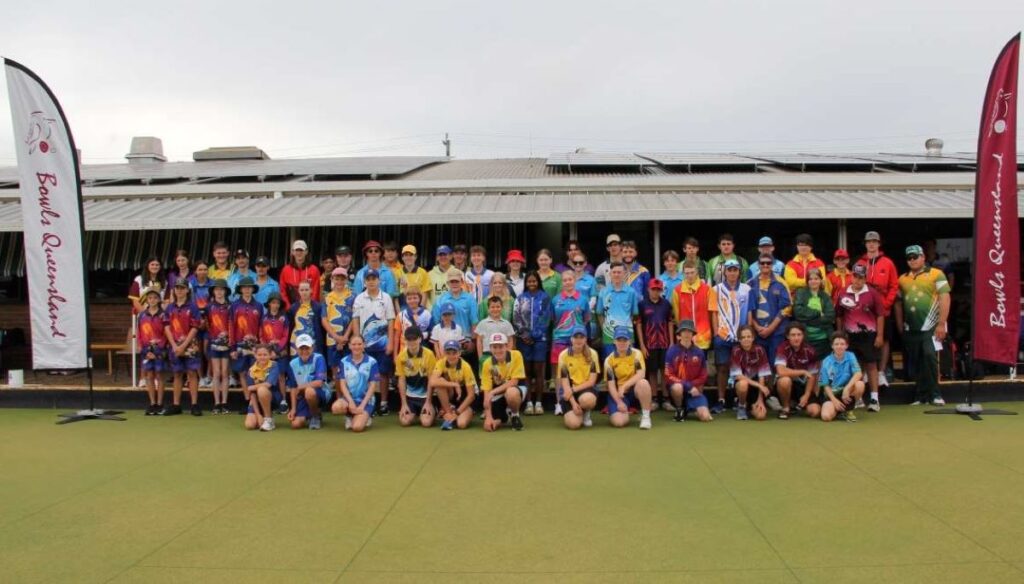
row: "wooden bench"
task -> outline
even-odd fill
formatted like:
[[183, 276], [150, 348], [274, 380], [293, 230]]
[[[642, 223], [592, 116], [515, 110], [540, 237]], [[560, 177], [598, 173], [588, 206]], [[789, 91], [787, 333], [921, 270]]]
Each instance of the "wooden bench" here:
[[115, 353], [130, 350], [130, 347], [124, 343], [91, 343], [89, 347], [90, 352], [97, 351], [106, 352], [108, 371], [108, 375], [113, 376], [113, 359]]

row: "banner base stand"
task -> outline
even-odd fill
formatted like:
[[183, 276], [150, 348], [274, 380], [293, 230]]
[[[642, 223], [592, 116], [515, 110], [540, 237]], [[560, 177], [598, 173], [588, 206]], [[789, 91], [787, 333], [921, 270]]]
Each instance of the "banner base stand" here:
[[94, 409], [87, 409], [59, 415], [62, 419], [56, 422], [58, 424], [64, 424], [94, 419], [99, 420], [124, 421], [127, 420], [119, 415], [125, 413], [122, 411]]
[[975, 403], [966, 403], [955, 406], [955, 408], [947, 408], [925, 411], [924, 414], [943, 414], [964, 415], [969, 417], [975, 421], [982, 421], [984, 415], [1017, 415], [1017, 412], [997, 409], [985, 409], [981, 404]]

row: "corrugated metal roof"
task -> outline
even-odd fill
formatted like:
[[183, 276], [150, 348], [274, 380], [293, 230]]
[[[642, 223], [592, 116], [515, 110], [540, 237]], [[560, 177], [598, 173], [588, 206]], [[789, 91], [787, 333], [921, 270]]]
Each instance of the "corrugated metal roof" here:
[[[87, 230], [180, 229], [221, 228], [226, 222], [234, 227], [342, 226], [353, 225], [394, 225], [462, 223], [518, 223], [562, 221], [741, 219], [920, 218], [967, 218], [973, 215], [973, 188], [928, 189], [882, 188], [789, 189], [645, 190], [624, 188], [545, 190], [442, 190], [427, 192], [394, 192], [296, 193], [279, 196], [258, 194], [154, 198], [88, 198], [84, 204]], [[15, 197], [0, 199], [0, 231], [19, 231], [21, 227], [20, 205]]]

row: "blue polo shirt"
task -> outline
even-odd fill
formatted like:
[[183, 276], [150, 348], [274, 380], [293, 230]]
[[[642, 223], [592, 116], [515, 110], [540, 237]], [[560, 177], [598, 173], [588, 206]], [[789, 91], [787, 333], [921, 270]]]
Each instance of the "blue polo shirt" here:
[[371, 356], [364, 354], [362, 359], [359, 363], [354, 362], [351, 353], [343, 358], [340, 365], [348, 390], [357, 405], [366, 397], [371, 382], [379, 382], [380, 378], [377, 361]]
[[[450, 302], [455, 307], [455, 322], [461, 327], [466, 338], [470, 338], [473, 331], [473, 327], [478, 323], [478, 306], [475, 299], [472, 295], [462, 291], [457, 299], [449, 292], [444, 292], [433, 304], [434, 307], [444, 306], [444, 304]], [[433, 324], [437, 325], [441, 323], [441, 310], [435, 310]]]
[[614, 345], [614, 332], [616, 327], [624, 326], [633, 331], [633, 318], [639, 314], [638, 304], [639, 300], [635, 290], [630, 286], [624, 284], [621, 289], [615, 290], [614, 285], [610, 284], [599, 291], [596, 313], [603, 316], [604, 320], [602, 330], [602, 335], [605, 346]]
[[301, 357], [296, 357], [291, 360], [287, 372], [287, 387], [294, 388], [316, 381], [326, 381], [327, 370], [325, 358], [319, 353], [313, 353], [309, 361], [303, 361]]
[[860, 373], [861, 369], [855, 357], [851, 351], [846, 351], [843, 356], [843, 360], [837, 360], [834, 353], [830, 353], [823, 361], [820, 370], [820, 379], [819, 384], [821, 387], [830, 386], [836, 393], [840, 392], [856, 373]]
[[[399, 289], [393, 273], [383, 262], [378, 270], [381, 290], [393, 298], [399, 296]], [[365, 265], [359, 269], [354, 280], [351, 284], [353, 295], [357, 295], [365, 290], [365, 273], [371, 266]]]

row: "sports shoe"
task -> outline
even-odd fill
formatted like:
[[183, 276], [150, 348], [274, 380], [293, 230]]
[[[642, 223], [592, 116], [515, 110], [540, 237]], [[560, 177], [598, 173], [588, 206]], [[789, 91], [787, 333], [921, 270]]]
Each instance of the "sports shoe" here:
[[675, 411], [675, 407], [670, 400], [665, 400], [662, 404], [661, 409], [665, 411], [671, 412]]
[[766, 398], [765, 402], [769, 409], [773, 411], [781, 411], [783, 408], [777, 397], [772, 395]]
[[212, 386], [212, 378], [208, 376], [204, 377], [202, 377], [199, 382], [199, 387], [206, 388], [208, 388]]
[[194, 416], [198, 417], [203, 415], [202, 412], [201, 407], [197, 404], [192, 404], [190, 408], [190, 412], [192, 416]]
[[888, 370], [887, 372], [878, 372], [878, 383], [880, 386], [889, 387], [888, 377], [893, 375], [892, 371]]
[[584, 412], [583, 419], [583, 426], [588, 428], [594, 426], [591, 417], [591, 412], [588, 410]]
[[849, 409], [844, 412], [840, 412], [840, 418], [848, 422], [857, 422], [857, 417], [855, 413], [854, 413], [852, 409]]
[[675, 408], [675, 414], [673, 418], [675, 422], [685, 422], [685, 408]]
[[534, 402], [534, 415], [544, 415], [545, 411], [542, 402], [538, 401], [539, 402]]
[[172, 405], [168, 406], [165, 406], [159, 414], [163, 416], [170, 416], [181, 415], [182, 413], [180, 406]]
[[641, 419], [638, 427], [642, 430], [647, 430], [651, 429], [652, 423], [650, 414], [641, 415]]
[[269, 416], [264, 418], [262, 423], [259, 429], [265, 432], [273, 431], [276, 427], [275, 423], [272, 417]]
[[440, 427], [442, 431], [451, 431], [453, 428], [453, 421], [448, 420], [444, 420], [441, 425], [441, 427]]
[[858, 398], [855, 403], [854, 408], [855, 409], [861, 409], [865, 408], [865, 403], [862, 398]]
[[931, 404], [935, 406], [944, 406], [946, 403], [943, 398], [939, 397], [938, 397], [931, 399]]
[[315, 416], [310, 418], [308, 425], [310, 430], [317, 430], [321, 429], [322, 425], [322, 420], [320, 416]]
[[352, 419], [350, 415], [346, 415], [344, 421], [344, 429], [346, 430], [350, 430], [352, 426]]
[[378, 409], [377, 415], [382, 416], [386, 416], [390, 415], [390, 410], [387, 402], [381, 402], [381, 403]]
[[223, 412], [222, 411], [220, 404], [215, 404], [215, 405], [211, 410], [211, 414], [214, 415], [219, 415]]
[[155, 404], [151, 404], [145, 411], [144, 416], [152, 416], [159, 415], [160, 410], [162, 409], [160, 405]]
[[282, 399], [279, 403], [278, 408], [278, 414], [287, 414], [289, 410], [288, 402]]
[[880, 405], [877, 399], [871, 399], [866, 407], [869, 412], [880, 412]]
[[512, 428], [517, 431], [521, 431], [524, 426], [520, 415], [517, 414], [510, 416], [510, 423]]
[[788, 409], [783, 409], [779, 411], [778, 415], [778, 419], [782, 420], [786, 420], [790, 418], [791, 413]]
[[717, 400], [715, 404], [711, 406], [710, 410], [712, 414], [719, 414], [725, 411], [726, 405], [724, 400]]
[[910, 403], [911, 406], [919, 406], [924, 405], [925, 402], [924, 402], [920, 400], [916, 400]]
[[527, 415], [530, 416], [534, 415], [533, 411], [533, 403], [531, 402], [526, 402], [524, 406], [523, 415]]
[[748, 420], [748, 413], [746, 407], [736, 409], [736, 419], [742, 421]]
[[562, 407], [560, 403], [556, 403], [554, 411], [554, 415], [558, 416], [562, 416], [563, 414]]
[[231, 388], [237, 387], [239, 386], [237, 380], [232, 376], [229, 377], [229, 382], [228, 387]]
[[372, 427], [374, 418], [375, 417], [371, 416], [367, 419], [366, 428], [368, 428]]

